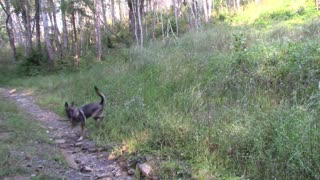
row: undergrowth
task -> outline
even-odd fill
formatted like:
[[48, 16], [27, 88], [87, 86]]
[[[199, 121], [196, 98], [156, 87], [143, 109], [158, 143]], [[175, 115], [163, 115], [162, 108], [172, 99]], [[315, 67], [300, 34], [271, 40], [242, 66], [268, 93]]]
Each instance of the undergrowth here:
[[[301, 25], [289, 26], [285, 25], [270, 29], [255, 28], [250, 25], [233, 26], [222, 23], [214, 24], [212, 28], [199, 33], [187, 33], [179, 39], [166, 42], [153, 42], [143, 49], [136, 47], [117, 51], [100, 64], [93, 64], [91, 68], [80, 68], [76, 71], [65, 71], [44, 76], [22, 77], [5, 81], [7, 85], [14, 86], [31, 87], [41, 96], [39, 103], [63, 115], [63, 102], [74, 100], [77, 106], [100, 99], [94, 93], [93, 86], [97, 85], [107, 97], [106, 116], [101, 128], [97, 128], [90, 121], [88, 127], [94, 139], [100, 144], [114, 142], [119, 145], [118, 153], [125, 152], [133, 156], [151, 154], [158, 156], [161, 162], [156, 174], [164, 178], [196, 178], [200, 179], [245, 177], [251, 179], [269, 178], [292, 179], [317, 179], [320, 175], [320, 157], [318, 152], [320, 148], [319, 113], [319, 62], [320, 54], [318, 46], [319, 38], [318, 21], [311, 20]], [[288, 10], [283, 10], [261, 15], [260, 18], [275, 21], [290, 20], [301, 17]]]

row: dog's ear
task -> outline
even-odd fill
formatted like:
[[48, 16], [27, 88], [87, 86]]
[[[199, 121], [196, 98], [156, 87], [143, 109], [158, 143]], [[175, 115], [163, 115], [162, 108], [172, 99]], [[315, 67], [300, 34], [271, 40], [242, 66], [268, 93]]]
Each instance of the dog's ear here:
[[71, 103], [71, 107], [74, 107], [74, 102], [72, 101]]
[[68, 108], [69, 106], [69, 105], [66, 101], [65, 103], [65, 108]]

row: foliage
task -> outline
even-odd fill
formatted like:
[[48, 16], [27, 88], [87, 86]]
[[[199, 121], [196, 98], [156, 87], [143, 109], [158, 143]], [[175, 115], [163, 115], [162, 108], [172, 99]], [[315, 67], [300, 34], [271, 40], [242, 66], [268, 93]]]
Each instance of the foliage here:
[[[306, 21], [307, 17], [313, 17], [318, 14], [307, 7], [299, 4], [296, 8], [282, 7], [270, 12], [259, 13], [257, 19], [266, 24], [275, 25], [272, 29], [252, 23], [239, 25], [216, 22], [199, 33], [185, 33], [180, 39], [164, 43], [160, 41], [152, 42], [145, 48], [133, 47], [129, 49], [112, 49], [104, 62], [98, 64], [90, 63], [94, 56], [91, 52], [82, 57], [81, 62], [89, 62], [91, 68], [81, 67], [76, 71], [63, 71], [45, 76], [21, 77], [5, 83], [14, 86], [32, 87], [41, 97], [39, 103], [63, 115], [63, 102], [73, 100], [78, 106], [98, 99], [92, 88], [96, 84], [107, 97], [106, 118], [101, 127], [96, 128], [90, 120], [88, 128], [97, 143], [104, 144], [112, 142], [118, 144], [117, 153], [127, 153], [133, 156], [137, 154], [153, 154], [160, 158], [159, 175], [165, 179], [170, 177], [181, 178], [210, 179], [244, 178], [255, 179], [273, 178], [282, 179], [315, 179], [319, 177], [320, 157], [317, 151], [320, 147], [319, 140], [319, 81], [319, 20]], [[228, 15], [234, 23], [246, 21], [249, 16], [235, 15]], [[304, 19], [303, 23], [293, 23], [289, 25], [283, 22], [293, 21]]]

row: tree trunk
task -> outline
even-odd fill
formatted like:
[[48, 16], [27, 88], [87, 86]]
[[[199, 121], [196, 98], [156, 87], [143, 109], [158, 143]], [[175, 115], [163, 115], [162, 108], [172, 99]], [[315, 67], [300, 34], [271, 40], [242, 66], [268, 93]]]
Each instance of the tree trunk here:
[[114, 27], [116, 19], [115, 16], [115, 5], [114, 0], [111, 0], [111, 11], [112, 25]]
[[236, 0], [237, 6], [237, 10], [239, 11], [241, 7], [240, 0]]
[[62, 21], [63, 35], [63, 48], [65, 52], [68, 52], [69, 47], [68, 32], [67, 28], [66, 13], [65, 15], [66, 11], [66, 4], [64, 0], [61, 0], [61, 7], [62, 5], [61, 10]]
[[208, 7], [207, 0], [203, 0], [203, 9], [204, 11], [205, 21], [207, 24], [209, 20]]
[[119, 12], [119, 18], [121, 24], [122, 22], [123, 18], [122, 15], [123, 17], [122, 12], [122, 5], [121, 0], [118, 0]]
[[[316, 9], [319, 10], [320, 9], [319, 4], [319, 0], [315, 0], [316, 5]], [[260, 0], [259, 3], [260, 5]]]
[[207, 13], [208, 11], [208, 15], [209, 21], [212, 13], [212, 10], [214, 7], [213, 8], [214, 0], [208, 0], [208, 4], [207, 5], [208, 10]]
[[[85, 39], [84, 34], [84, 30], [80, 30], [79, 34], [80, 38], [80, 45], [79, 50], [80, 56], [83, 56], [84, 52], [86, 49], [84, 47]], [[79, 14], [79, 25], [80, 27], [84, 27], [83, 22], [83, 17], [79, 12], [78, 16]]]
[[137, 11], [136, 7], [138, 6], [134, 5], [133, 8], [134, 23], [134, 32], [136, 39], [136, 41], [139, 45], [138, 27], [137, 24], [137, 14], [136, 16], [137, 12]]
[[137, 13], [139, 26], [140, 36], [140, 46], [143, 47], [143, 38], [144, 40], [143, 36], [143, 32], [142, 21], [141, 8], [140, 10], [141, 4], [142, 2], [143, 4], [143, 0], [137, 0], [137, 6], [140, 8], [137, 8]]
[[[71, 13], [71, 18], [72, 22], [74, 39], [73, 38], [74, 42], [74, 65], [78, 66], [79, 64], [79, 57], [78, 42], [77, 32], [76, 28], [75, 17], [76, 10], [75, 12], [74, 7], [73, 7], [72, 7], [73, 9]], [[73, 4], [71, 5], [73, 6]]]
[[97, 53], [97, 58], [100, 62], [102, 59], [102, 50], [101, 35], [100, 18], [101, 11], [100, 6], [101, 6], [100, 4], [100, 0], [96, 0], [95, 5], [95, 20], [96, 36]]
[[163, 11], [161, 10], [160, 18], [161, 20], [161, 26], [162, 32], [162, 36], [165, 37], [164, 30], [164, 25], [163, 20], [164, 22], [163, 17]]
[[40, 4], [39, 0], [35, 0], [35, 12], [36, 10], [35, 14], [36, 28], [36, 47], [38, 52], [40, 53], [41, 51], [41, 37], [40, 22]]
[[152, 35], [152, 39], [155, 39], [156, 37], [155, 33], [156, 29], [157, 19], [157, 8], [156, 10], [157, 4], [156, 6], [157, 2], [155, 1], [153, 1], [153, 10], [152, 8], [153, 12], [153, 20]]
[[45, 39], [46, 47], [48, 56], [48, 60], [51, 65], [54, 65], [54, 55], [50, 38], [48, 22], [47, 18], [46, 9], [46, 4], [45, 0], [41, 0], [41, 8], [43, 24], [44, 29]]
[[190, 6], [189, 10], [190, 8], [189, 17], [189, 29], [192, 31], [196, 29], [195, 26], [194, 20], [195, 22], [194, 18], [195, 20], [194, 16], [195, 18], [193, 7], [193, 1], [190, 2]]
[[107, 25], [107, 21], [106, 8], [107, 10], [106, 6], [106, 2], [103, 0], [101, 0], [102, 6], [102, 11], [103, 21], [105, 34], [108, 38], [109, 34]]
[[19, 45], [21, 45], [25, 47], [26, 45], [24, 38], [24, 33], [25, 35], [23, 25], [21, 24], [21, 20], [20, 20], [18, 15], [13, 14], [14, 16], [13, 15], [14, 19], [14, 23], [13, 24], [15, 27], [14, 31], [15, 31], [17, 36], [15, 37], [18, 37], [17, 41]]
[[27, 0], [20, 0], [21, 9], [22, 13], [22, 16], [25, 28], [26, 41], [25, 46], [26, 44], [26, 56], [29, 57], [31, 55], [32, 51], [32, 32], [31, 28], [30, 11], [29, 13], [30, 8], [29, 1]]
[[178, 13], [179, 3], [180, 2], [176, 3], [176, 0], [173, 0], [174, 11], [175, 17], [176, 29], [176, 33], [178, 37], [179, 28], [178, 19]]
[[12, 50], [13, 62], [15, 63], [17, 61], [17, 57], [15, 43], [14, 35], [12, 29], [13, 25], [12, 27], [12, 21], [11, 14], [9, 10], [10, 10], [10, 8], [8, 0], [3, 1], [5, 2], [5, 7], [1, 1], [0, 0], [0, 4], [7, 16], [6, 21], [6, 28], [10, 44], [11, 50]]
[[60, 35], [58, 28], [58, 26], [56, 18], [56, 8], [54, 3], [53, 0], [50, 0], [51, 7], [52, 11], [53, 21], [53, 26], [55, 41], [57, 49], [57, 51], [59, 55], [60, 59], [62, 59], [63, 54], [62, 50], [62, 46], [60, 42], [59, 33]]
[[[130, 19], [129, 27], [130, 31], [136, 35], [137, 42], [140, 44], [141, 42], [141, 37], [143, 42], [143, 37], [140, 36], [144, 34], [140, 32], [144, 30], [142, 28], [143, 21], [142, 23], [142, 21], [143, 14], [144, 0], [128, 0], [129, 14], [129, 21]], [[140, 15], [138, 15], [139, 13], [137, 12], [140, 12]], [[140, 16], [140, 20], [139, 17], [138, 16]], [[141, 23], [141, 27], [140, 24]], [[138, 17], [138, 20], [137, 19]], [[138, 23], [138, 26], [137, 24]]]

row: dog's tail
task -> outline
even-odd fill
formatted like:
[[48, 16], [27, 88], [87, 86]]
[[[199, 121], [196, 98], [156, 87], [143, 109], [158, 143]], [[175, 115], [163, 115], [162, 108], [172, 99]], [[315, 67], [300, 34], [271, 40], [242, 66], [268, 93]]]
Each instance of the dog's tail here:
[[105, 98], [105, 97], [95, 85], [94, 88], [96, 92], [101, 98], [100, 104], [103, 106], [105, 106], [106, 99]]

